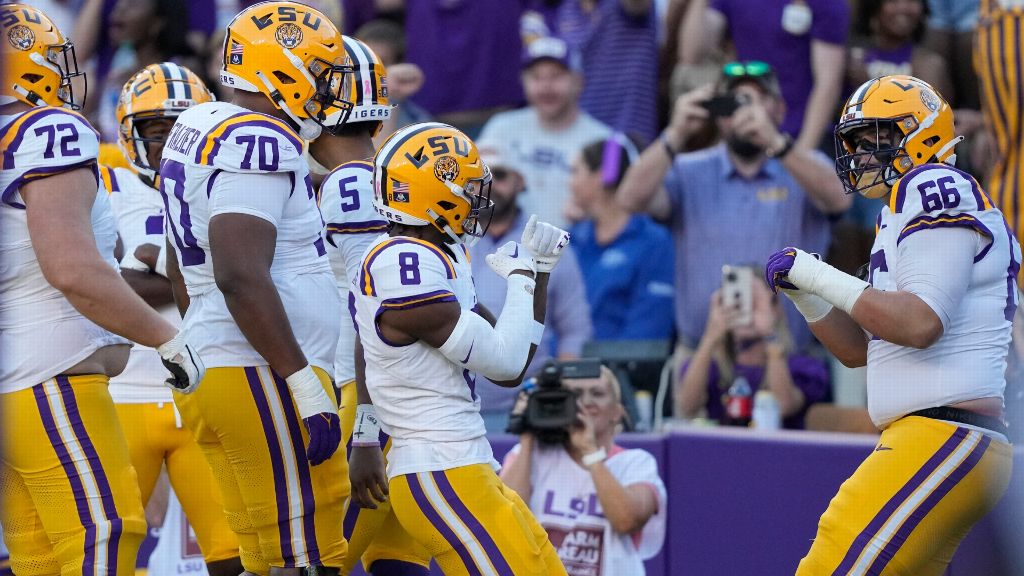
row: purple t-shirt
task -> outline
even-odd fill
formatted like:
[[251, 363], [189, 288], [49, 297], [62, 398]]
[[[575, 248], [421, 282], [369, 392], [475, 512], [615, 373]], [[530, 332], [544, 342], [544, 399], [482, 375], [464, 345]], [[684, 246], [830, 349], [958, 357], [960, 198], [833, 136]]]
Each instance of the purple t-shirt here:
[[[849, 23], [849, 10], [846, 0], [761, 0], [753, 10], [750, 0], [712, 0], [710, 6], [725, 16], [739, 60], [761, 60], [770, 64], [778, 77], [786, 106], [786, 116], [781, 127], [786, 132], [794, 136], [799, 134], [813, 82], [811, 55], [811, 41], [816, 40], [839, 45], [846, 45]], [[805, 8], [809, 9], [811, 21], [807, 22]]]
[[563, 3], [558, 13], [558, 33], [581, 54], [585, 81], [580, 100], [581, 108], [616, 131], [637, 135], [650, 142], [657, 133], [657, 112], [656, 93], [658, 57], [656, 15], [653, 6], [645, 15], [635, 16], [628, 13], [621, 7], [621, 0], [600, 0], [591, 12], [583, 12], [579, 0], [570, 0]]
[[425, 84], [412, 100], [433, 115], [503, 106], [517, 106], [523, 101], [520, 80], [520, 63], [522, 44], [519, 33], [520, 17], [524, 7], [523, 0], [407, 0], [406, 6], [407, 60], [419, 66], [425, 74]]
[[[793, 355], [788, 357], [788, 365], [794, 385], [803, 392], [805, 399], [803, 409], [782, 421], [783, 429], [803, 429], [806, 412], [813, 403], [831, 401], [831, 388], [827, 365], [821, 359], [800, 355]], [[724, 399], [728, 386], [724, 390], [719, 383], [719, 370], [716, 362], [712, 360], [708, 368], [707, 389], [708, 396], [706, 407], [708, 419], [722, 422], [725, 415]], [[738, 364], [734, 366], [734, 375], [746, 377], [754, 393], [759, 389], [763, 379], [765, 370], [765, 366], [751, 366]], [[681, 375], [690, 368], [688, 360], [680, 370]]]

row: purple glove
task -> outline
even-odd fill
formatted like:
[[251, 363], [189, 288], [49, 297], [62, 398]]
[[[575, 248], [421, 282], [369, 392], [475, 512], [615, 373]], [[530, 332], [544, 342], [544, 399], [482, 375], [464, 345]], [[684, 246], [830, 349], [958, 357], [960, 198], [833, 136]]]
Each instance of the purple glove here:
[[324, 412], [302, 419], [309, 436], [309, 443], [306, 454], [310, 465], [315, 466], [320, 464], [329, 459], [335, 452], [340, 444], [341, 438], [340, 420], [338, 414]]
[[794, 264], [796, 253], [796, 249], [792, 247], [787, 247], [773, 253], [769, 258], [765, 267], [765, 281], [776, 295], [779, 289], [798, 290], [796, 286], [789, 282], [785, 279]]

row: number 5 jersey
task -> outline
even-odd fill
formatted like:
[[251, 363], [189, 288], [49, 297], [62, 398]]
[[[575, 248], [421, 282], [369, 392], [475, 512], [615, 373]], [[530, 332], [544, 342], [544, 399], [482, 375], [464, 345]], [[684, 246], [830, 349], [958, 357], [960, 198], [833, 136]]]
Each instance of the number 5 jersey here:
[[281, 120], [222, 101], [198, 105], [180, 114], [167, 139], [160, 168], [160, 187], [165, 205], [167, 238], [175, 249], [191, 302], [182, 324], [209, 368], [266, 365], [266, 361], [252, 348], [230, 314], [222, 294], [216, 287], [208, 227], [212, 218], [222, 213], [246, 214], [268, 221], [276, 227], [276, 247], [270, 272], [296, 338], [310, 364], [331, 373], [342, 309], [324, 246], [323, 224], [303, 151], [303, 143], [293, 129]]

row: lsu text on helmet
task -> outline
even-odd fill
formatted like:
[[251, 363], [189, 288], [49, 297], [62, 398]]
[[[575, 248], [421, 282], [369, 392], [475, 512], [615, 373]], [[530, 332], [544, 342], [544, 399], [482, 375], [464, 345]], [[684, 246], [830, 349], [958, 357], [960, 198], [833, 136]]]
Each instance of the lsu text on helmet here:
[[459, 130], [447, 124], [429, 122], [410, 125], [396, 132], [381, 146], [374, 158], [374, 208], [390, 222], [414, 226], [431, 225], [451, 238], [454, 243], [473, 242], [485, 233], [490, 221], [492, 203], [490, 199], [491, 176], [489, 170], [480, 158], [477, 147], [471, 139]]
[[340, 33], [325, 15], [307, 5], [288, 1], [271, 1], [253, 5], [240, 12], [227, 26], [223, 49], [223, 65], [219, 79], [224, 86], [238, 90], [264, 94], [299, 127], [300, 136], [308, 140], [315, 139], [323, 129], [333, 132], [346, 122], [353, 103], [346, 99], [351, 93], [352, 69], [345, 52]]
[[[835, 169], [847, 193], [859, 192], [870, 199], [887, 195], [900, 176], [915, 166], [930, 163], [955, 163], [953, 148], [962, 138], [955, 136], [953, 112], [946, 100], [932, 87], [922, 80], [906, 75], [891, 75], [869, 80], [857, 88], [843, 107], [839, 122], [835, 130], [836, 150]], [[863, 138], [866, 132], [870, 136], [873, 130], [874, 140]]]
[[[26, 4], [15, 3], [0, 5], [0, 21], [5, 39], [0, 50], [0, 59], [3, 63], [0, 105], [8, 104], [19, 101], [34, 106], [52, 106], [80, 110], [85, 98], [85, 73], [79, 71], [73, 45], [43, 12]], [[76, 98], [71, 79], [82, 77], [82, 93], [80, 98]]]
[[116, 110], [119, 132], [119, 146], [135, 171], [152, 182], [159, 167], [150, 165], [148, 158], [148, 145], [162, 143], [162, 139], [149, 139], [142, 136], [141, 128], [148, 121], [167, 118], [173, 122], [183, 111], [193, 106], [215, 100], [213, 95], [198, 76], [187, 68], [170, 62], [147, 65], [126, 82], [121, 92]]
[[347, 120], [349, 124], [375, 121], [376, 125], [371, 136], [376, 136], [381, 128], [383, 121], [390, 118], [392, 109], [388, 93], [386, 69], [379, 57], [363, 42], [348, 36], [343, 36], [345, 51], [353, 68], [353, 80], [351, 84], [351, 92], [347, 99], [354, 104]]

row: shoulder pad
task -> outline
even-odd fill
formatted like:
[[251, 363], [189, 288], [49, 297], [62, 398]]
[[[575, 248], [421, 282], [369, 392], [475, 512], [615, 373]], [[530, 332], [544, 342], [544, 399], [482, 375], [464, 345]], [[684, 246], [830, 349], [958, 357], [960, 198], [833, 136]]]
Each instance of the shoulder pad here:
[[353, 161], [340, 166], [327, 175], [321, 186], [320, 193], [320, 206], [326, 225], [329, 242], [334, 234], [354, 234], [371, 233], [376, 234], [386, 231], [388, 222], [376, 212], [373, 206], [372, 164], [361, 161]]
[[939, 164], [929, 164], [914, 169], [905, 174], [897, 184], [890, 200], [889, 208], [901, 230], [896, 243], [918, 231], [939, 228], [964, 227], [972, 229], [991, 239], [994, 233], [982, 223], [981, 213], [993, 209], [991, 200], [972, 176], [953, 167]]
[[456, 269], [450, 257], [439, 248], [427, 242], [407, 237], [394, 237], [385, 240], [370, 249], [366, 255], [359, 273], [358, 286], [361, 293], [368, 296], [373, 296], [388, 300], [445, 292], [451, 294], [453, 286], [452, 280], [456, 279]]
[[303, 154], [303, 141], [285, 122], [267, 115], [251, 112], [244, 112], [232, 116], [222, 121], [209, 130], [197, 146], [193, 160], [197, 165], [208, 166], [231, 172], [253, 172], [258, 173], [295, 171], [306, 164]]
[[24, 178], [49, 176], [81, 166], [95, 163], [99, 152], [99, 135], [83, 116], [69, 110], [52, 107], [39, 107], [23, 113], [0, 132], [0, 151], [3, 157], [3, 171], [15, 170]]

